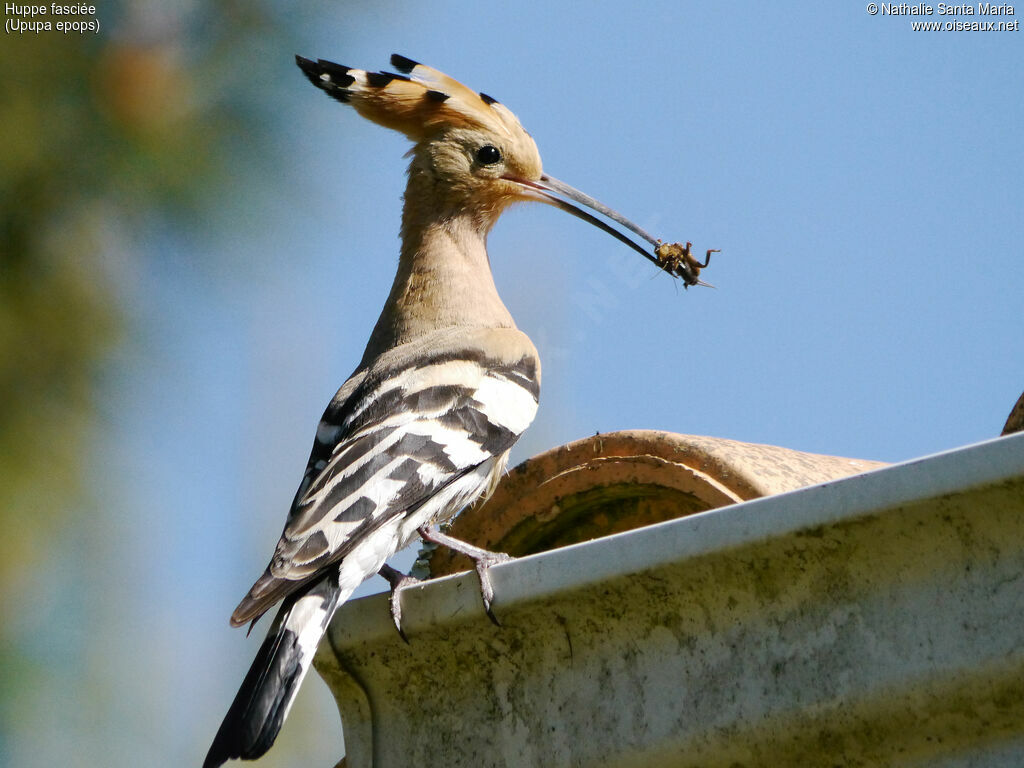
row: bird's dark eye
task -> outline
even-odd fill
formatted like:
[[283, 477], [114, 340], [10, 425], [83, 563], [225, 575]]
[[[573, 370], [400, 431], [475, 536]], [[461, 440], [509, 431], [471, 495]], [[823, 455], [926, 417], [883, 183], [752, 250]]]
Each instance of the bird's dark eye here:
[[476, 154], [477, 161], [482, 165], [493, 165], [501, 160], [501, 152], [494, 145], [485, 145], [478, 150]]

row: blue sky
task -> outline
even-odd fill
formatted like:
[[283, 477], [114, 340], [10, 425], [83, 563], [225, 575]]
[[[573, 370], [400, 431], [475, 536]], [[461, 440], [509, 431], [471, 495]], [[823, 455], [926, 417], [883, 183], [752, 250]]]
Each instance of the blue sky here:
[[[310, 86], [291, 62], [294, 52], [366, 68], [386, 68], [392, 51], [430, 64], [509, 105], [536, 139], [548, 172], [607, 203], [663, 239], [722, 249], [704, 276], [718, 288], [685, 290], [602, 232], [546, 206], [524, 205], [507, 213], [489, 239], [492, 265], [503, 299], [543, 355], [544, 379], [539, 417], [514, 454], [514, 461], [598, 431], [641, 427], [717, 436], [852, 457], [899, 461], [996, 436], [1024, 384], [1022, 179], [1024, 175], [1024, 58], [1021, 33], [911, 32], [909, 19], [868, 15], [863, 3], [594, 2], [356, 3], [288, 11], [312, 15], [298, 50], [252, 50], [253, 58], [280, 60], [276, 76], [289, 85], [273, 160], [258, 185], [223, 200], [214, 237], [165, 229], [112, 249], [110, 260], [137, 328], [107, 382], [105, 425], [95, 470], [113, 540], [97, 535], [86, 545], [84, 627], [118, 626], [117, 641], [92, 642], [86, 676], [104, 679], [110, 695], [37, 752], [22, 744], [14, 764], [88, 763], [168, 765], [198, 764], [263, 635], [229, 630], [227, 616], [271, 555], [324, 405], [354, 367], [389, 287], [396, 262], [406, 140], [357, 117]], [[309, 680], [280, 743], [260, 765], [331, 764], [341, 743], [323, 743], [321, 730], [336, 732], [336, 712], [319, 680]], [[215, 249], [228, 268], [207, 268], [203, 255]]]

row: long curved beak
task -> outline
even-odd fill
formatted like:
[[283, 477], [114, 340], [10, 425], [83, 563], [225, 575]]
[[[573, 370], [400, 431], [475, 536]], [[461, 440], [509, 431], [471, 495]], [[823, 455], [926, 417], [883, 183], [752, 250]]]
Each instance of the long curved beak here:
[[[697, 278], [701, 265], [694, 260], [676, 260], [670, 263], [659, 255], [665, 244], [619, 213], [579, 190], [544, 173], [538, 181], [508, 177], [507, 180], [515, 182], [523, 188], [524, 197], [552, 205], [599, 228], [633, 249], [660, 268], [682, 278], [686, 285], [697, 285], [715, 287]], [[619, 224], [650, 244], [653, 248], [646, 248], [610, 225], [578, 207], [570, 201], [580, 204]]]

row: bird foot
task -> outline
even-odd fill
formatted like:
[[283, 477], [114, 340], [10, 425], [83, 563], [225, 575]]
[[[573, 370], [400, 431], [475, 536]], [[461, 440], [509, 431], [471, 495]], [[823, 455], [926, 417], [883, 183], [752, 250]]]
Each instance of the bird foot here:
[[479, 578], [482, 602], [486, 613], [490, 620], [497, 626], [501, 626], [493, 611], [494, 590], [488, 572], [490, 567], [515, 559], [506, 553], [494, 552], [473, 545], [443, 533], [435, 527], [429, 526], [424, 526], [418, 529], [419, 534], [424, 540], [439, 545], [444, 546], [469, 558], [473, 561]]
[[492, 609], [492, 605], [494, 597], [494, 590], [487, 570], [493, 565], [508, 562], [514, 559], [506, 553], [494, 552], [488, 552], [486, 556], [475, 558], [474, 562], [480, 584], [482, 600], [486, 614], [495, 626], [501, 626]]
[[410, 644], [402, 626], [401, 593], [406, 587], [421, 583], [419, 579], [403, 573], [385, 563], [377, 573], [387, 580], [390, 586], [390, 593], [389, 606], [391, 616], [399, 635], [403, 641]]

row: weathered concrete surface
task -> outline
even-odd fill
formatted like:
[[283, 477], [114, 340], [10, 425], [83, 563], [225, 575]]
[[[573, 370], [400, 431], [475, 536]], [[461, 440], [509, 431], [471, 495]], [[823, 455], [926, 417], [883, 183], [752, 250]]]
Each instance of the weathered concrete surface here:
[[407, 592], [403, 602], [411, 645], [402, 644], [389, 622], [385, 596], [364, 599], [342, 607], [316, 663], [336, 694], [345, 726], [348, 768], [424, 765], [483, 766], [994, 766], [1024, 766], [1024, 433], [805, 489], [739, 504], [519, 560], [493, 569], [500, 630], [484, 618], [472, 574], [444, 578]]

